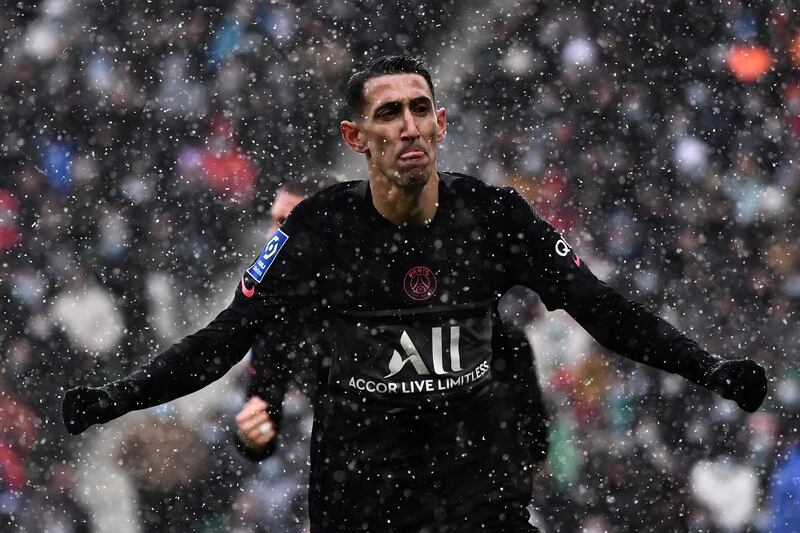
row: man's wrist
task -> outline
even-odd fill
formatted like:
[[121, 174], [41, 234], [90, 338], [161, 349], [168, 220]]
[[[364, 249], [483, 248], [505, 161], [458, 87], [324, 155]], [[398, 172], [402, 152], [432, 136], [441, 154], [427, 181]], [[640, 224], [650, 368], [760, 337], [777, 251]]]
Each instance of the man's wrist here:
[[252, 461], [261, 461], [271, 456], [275, 449], [276, 438], [274, 438], [264, 446], [260, 446], [247, 439], [238, 428], [233, 432], [233, 439], [239, 451], [243, 456]]
[[130, 394], [132, 386], [123, 380], [116, 380], [101, 387], [108, 397], [110, 405], [105, 408], [106, 413], [113, 418], [121, 416], [132, 410], [133, 400]]
[[686, 376], [692, 381], [712, 391], [716, 391], [715, 373], [724, 364], [726, 360], [716, 355], [711, 354], [703, 350], [698, 360], [700, 368], [700, 372], [696, 379], [693, 379], [692, 376]]
[[263, 452], [269, 445], [269, 443], [262, 445], [254, 442], [245, 435], [240, 429], [236, 429], [236, 437], [244, 447], [251, 451], [256, 452]]

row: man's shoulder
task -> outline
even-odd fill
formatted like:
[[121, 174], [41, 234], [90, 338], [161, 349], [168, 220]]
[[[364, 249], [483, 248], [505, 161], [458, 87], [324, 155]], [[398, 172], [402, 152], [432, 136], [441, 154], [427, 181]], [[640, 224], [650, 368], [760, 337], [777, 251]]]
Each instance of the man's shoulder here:
[[481, 204], [490, 204], [507, 201], [516, 194], [512, 188], [508, 187], [499, 187], [491, 184], [477, 177], [455, 172], [448, 171], [439, 173], [441, 178], [445, 185], [455, 194], [462, 197], [466, 196], [471, 197], [477, 202]]
[[322, 216], [327, 218], [333, 213], [351, 208], [358, 202], [363, 199], [366, 189], [366, 182], [363, 180], [349, 180], [351, 181], [338, 182], [326, 187], [304, 199], [295, 209], [298, 213], [302, 213], [303, 217], [307, 217]]
[[491, 186], [483, 180], [477, 177], [457, 172], [449, 171], [440, 171], [439, 175], [446, 186], [462, 190], [484, 189]]
[[337, 202], [349, 198], [355, 198], [362, 194], [363, 196], [363, 189], [366, 184], [365, 180], [349, 180], [347, 181], [337, 182], [330, 185], [309, 196], [305, 201], [315, 205], [323, 205], [330, 202]]

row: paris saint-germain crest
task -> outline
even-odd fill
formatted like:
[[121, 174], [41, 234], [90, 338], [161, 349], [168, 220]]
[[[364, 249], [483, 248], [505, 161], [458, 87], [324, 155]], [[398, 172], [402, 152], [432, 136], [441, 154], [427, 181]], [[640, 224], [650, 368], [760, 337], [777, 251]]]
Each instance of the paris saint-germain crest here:
[[412, 299], [418, 301], [428, 300], [436, 291], [437, 283], [436, 277], [433, 271], [427, 267], [423, 266], [417, 266], [408, 271], [404, 279], [404, 289], [407, 295]]

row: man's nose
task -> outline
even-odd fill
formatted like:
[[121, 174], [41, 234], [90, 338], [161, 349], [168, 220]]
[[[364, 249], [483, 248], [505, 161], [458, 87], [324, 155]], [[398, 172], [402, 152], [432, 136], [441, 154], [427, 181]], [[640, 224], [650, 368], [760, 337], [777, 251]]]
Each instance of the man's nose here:
[[413, 115], [410, 109], [405, 109], [403, 115], [403, 129], [401, 133], [401, 139], [415, 139], [421, 136], [418, 129]]

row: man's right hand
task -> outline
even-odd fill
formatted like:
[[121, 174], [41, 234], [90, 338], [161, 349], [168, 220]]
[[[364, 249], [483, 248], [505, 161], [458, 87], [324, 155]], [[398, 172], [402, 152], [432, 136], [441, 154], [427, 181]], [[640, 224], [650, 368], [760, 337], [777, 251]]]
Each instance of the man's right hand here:
[[268, 404], [261, 398], [257, 396], [252, 396], [244, 405], [236, 417], [239, 435], [244, 444], [248, 447], [255, 450], [264, 450], [272, 441], [276, 435], [275, 426], [267, 410]]
[[80, 386], [67, 391], [64, 397], [62, 405], [62, 415], [63, 421], [69, 433], [73, 435], [78, 435], [94, 424], [108, 422], [117, 416], [114, 403], [108, 392], [102, 388], [93, 388]]

